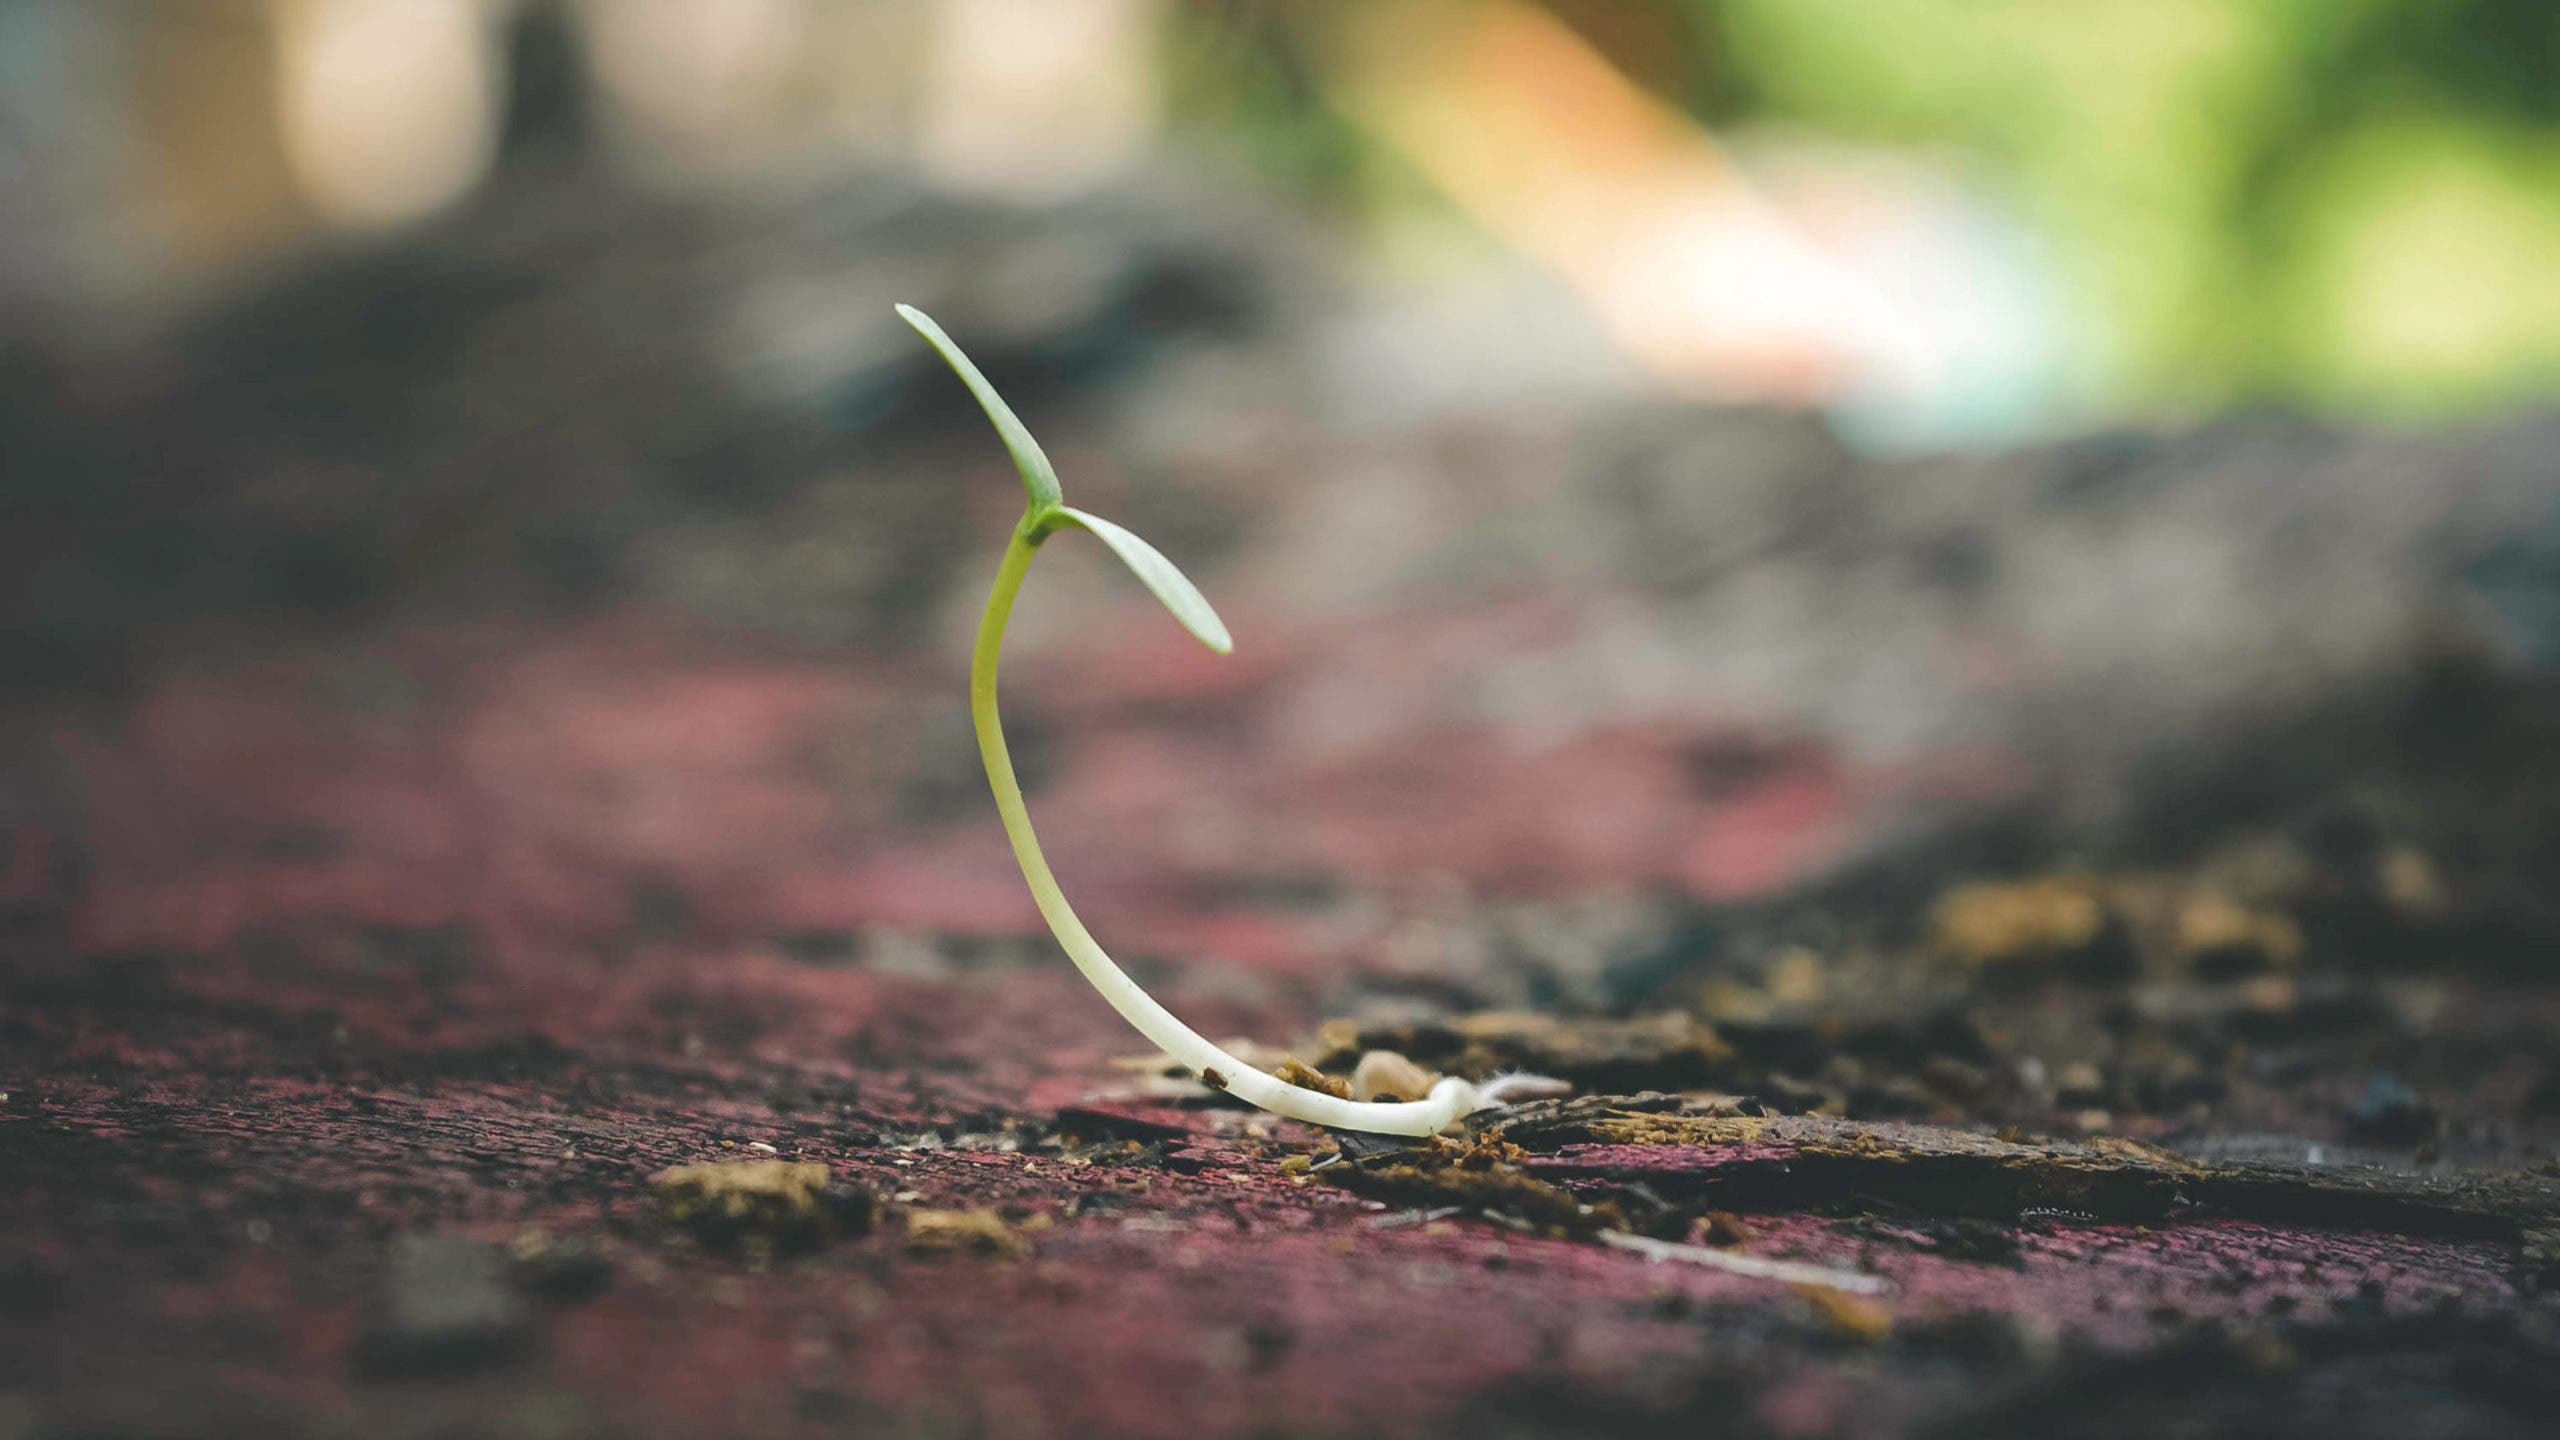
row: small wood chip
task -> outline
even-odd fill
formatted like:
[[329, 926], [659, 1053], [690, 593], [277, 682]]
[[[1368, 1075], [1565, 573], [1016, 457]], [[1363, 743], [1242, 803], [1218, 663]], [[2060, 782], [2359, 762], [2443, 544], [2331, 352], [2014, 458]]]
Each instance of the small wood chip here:
[[1674, 1260], [1804, 1287], [1818, 1287], [1858, 1294], [1876, 1294], [1890, 1291], [1890, 1283], [1878, 1276], [1797, 1262], [1778, 1261], [1730, 1251], [1663, 1241], [1622, 1231], [1603, 1230], [1596, 1237], [1602, 1244], [1643, 1255], [1654, 1261]]

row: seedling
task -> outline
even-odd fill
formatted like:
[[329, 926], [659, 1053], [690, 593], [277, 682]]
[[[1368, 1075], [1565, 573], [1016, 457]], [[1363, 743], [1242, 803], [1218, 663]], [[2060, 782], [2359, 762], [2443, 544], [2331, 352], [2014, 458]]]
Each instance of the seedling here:
[[1029, 501], [1003, 555], [977, 634], [971, 668], [971, 712], [980, 751], [1004, 828], [1036, 905], [1064, 951], [1092, 986], [1147, 1039], [1210, 1086], [1282, 1116], [1332, 1128], [1412, 1136], [1431, 1135], [1464, 1115], [1564, 1089], [1558, 1082], [1535, 1076], [1505, 1076], [1478, 1083], [1455, 1077], [1439, 1080], [1424, 1099], [1410, 1101], [1352, 1101], [1294, 1085], [1246, 1064], [1192, 1030], [1131, 980], [1091, 936], [1065, 897], [1040, 848], [1012, 764], [997, 710], [997, 672], [1005, 629], [1032, 558], [1051, 534], [1078, 527], [1098, 537], [1193, 636], [1218, 654], [1231, 652], [1231, 635], [1200, 591], [1151, 544], [1115, 523], [1065, 505], [1054, 469], [1039, 445], [974, 364], [935, 322], [913, 307], [898, 305], [896, 311], [936, 349], [975, 396], [1006, 446], [1024, 483]]

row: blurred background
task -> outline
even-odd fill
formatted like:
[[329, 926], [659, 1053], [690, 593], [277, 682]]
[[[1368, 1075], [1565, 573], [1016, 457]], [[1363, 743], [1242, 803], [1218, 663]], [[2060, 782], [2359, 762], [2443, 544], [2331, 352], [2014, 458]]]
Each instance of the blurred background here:
[[[988, 813], [961, 711], [964, 640], [1017, 494], [984, 421], [888, 307], [920, 304], [974, 352], [1057, 458], [1071, 496], [1148, 534], [1203, 582], [1240, 638], [1232, 661], [1196, 653], [1099, 554], [1055, 546], [1018, 624], [1009, 707], [1052, 849], [1102, 932], [1143, 954], [1194, 957], [1177, 984], [1242, 1028], [1361, 1006], [1488, 1004], [1780, 1003], [1790, 956], [1838, 951], [1842, 913], [1887, 913], [1907, 940], [1952, 879], [2072, 866], [2203, 866], [2162, 913], [2163, 954], [2234, 943], [2281, 970], [2301, 949], [2244, 917], [2332, 902], [2338, 946], [2442, 946], [2527, 965], [2551, 936], [2550, 678], [2560, 645], [2560, 11], [2524, 0], [2214, 0], [1173, 4], [1170, 0], [17, 0], [0, 6], [0, 650], [13, 911], [79, 955], [184, 954], [206, 982], [338, 984], [372, 964], [447, 966], [441, 1006], [483, 974], [581, 989], [645, 954], [949, 972], [1034, 924]], [[639, 1004], [612, 1023], [653, 1042], [702, 1044], [697, 1026]]]
[[[2560, 1106], [2560, 3], [2488, 0], [0, 0], [0, 1435], [1643, 1434], [2543, 1433], [2554, 1410]], [[1043, 932], [994, 816], [966, 717], [966, 651], [1022, 491], [985, 419], [892, 303], [936, 316], [1041, 437], [1073, 502], [1145, 534], [1203, 586], [1238, 642], [1211, 656], [1087, 539], [1046, 545], [1009, 634], [1004, 715], [1051, 861], [1097, 936], [1171, 1009], [1254, 1064], [1563, 1077], [1585, 1097], [1680, 1091], [1702, 1129], [1514, 1124], [1551, 1188], [1486, 1144], [1383, 1212], [1330, 1139], [1247, 1112], [1142, 1049]], [[1889, 1272], [1898, 1309], [1514, 1231], [1604, 1223], [1583, 1196], [1652, 1236]]]
[[148, 320], [249, 287], [287, 265], [483, 207], [534, 152], [601, 170], [629, 188], [705, 201], [883, 171], [938, 194], [1036, 209], [1155, 180], [1286, 213], [1311, 246], [1405, 302], [1453, 306], [1542, 279], [1599, 347], [1556, 368], [1586, 371], [1605, 352], [1666, 391], [1840, 406], [1887, 445], [1946, 444], [2267, 400], [2425, 420], [2530, 397], [2553, 380], [2560, 290], [2543, 261], [2559, 241], [2548, 70], [2560, 23], [2514, 0], [2257, 5], [2099, 3], [2075, 8], [1896, 0], [1850, 12], [1750, 0], [1390, 6], [753, 0], [715, 6], [563, 0], [213, 0], [66, 5], [7, 6], [9, 301], [64, 326]]

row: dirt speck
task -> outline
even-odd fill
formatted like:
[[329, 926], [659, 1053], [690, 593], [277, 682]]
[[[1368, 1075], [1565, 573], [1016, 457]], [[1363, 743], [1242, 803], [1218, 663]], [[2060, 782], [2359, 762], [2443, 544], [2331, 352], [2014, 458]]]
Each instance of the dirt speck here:
[[1350, 1087], [1352, 1095], [1363, 1100], [1413, 1100], [1427, 1096], [1436, 1078], [1403, 1054], [1389, 1050], [1371, 1050], [1362, 1054], [1354, 1069]]
[[1278, 1078], [1291, 1085], [1343, 1099], [1350, 1099], [1354, 1096], [1351, 1084], [1340, 1078], [1326, 1074], [1307, 1065], [1293, 1056], [1285, 1060], [1274, 1072]]
[[592, 1241], [582, 1236], [557, 1236], [539, 1229], [520, 1232], [507, 1245], [508, 1262], [517, 1287], [527, 1293], [549, 1300], [571, 1302], [593, 1298], [611, 1288], [614, 1264]]

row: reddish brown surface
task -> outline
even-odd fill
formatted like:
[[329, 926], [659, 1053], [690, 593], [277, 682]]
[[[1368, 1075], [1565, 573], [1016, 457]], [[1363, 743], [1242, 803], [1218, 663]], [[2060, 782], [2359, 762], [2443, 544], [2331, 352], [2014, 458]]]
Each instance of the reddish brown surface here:
[[[1923, 462], [1859, 458], [1812, 417], [1725, 413], [1636, 392], [1543, 396], [1542, 371], [1305, 268], [1288, 223], [1187, 186], [1021, 213], [870, 175], [792, 196], [688, 198], [533, 153], [480, 200], [161, 318], [0, 339], [0, 690], [0, 1439], [135, 1434], [1587, 1435], [1680, 1432], [1993, 1435], [2542, 1433], [2559, 1406], [2549, 1189], [2560, 1142], [2560, 840], [2550, 417], [2379, 435], [2262, 416]], [[1344, 1070], [1372, 1043], [1451, 1068], [1532, 1067], [1611, 1095], [1675, 1090], [1767, 1127], [1676, 1131], [1658, 1107], [1517, 1117], [1518, 1175], [1387, 1156], [1301, 1178], [1320, 1137], [1133, 1088], [1128, 1034], [1039, 935], [974, 769], [958, 657], [1018, 490], [966, 395], [887, 310], [897, 297], [941, 316], [1041, 435], [1079, 503], [1133, 523], [1201, 578], [1238, 634], [1232, 660], [1191, 647], [1092, 547], [1050, 546], [1015, 628], [1006, 713], [1056, 865], [1097, 931], [1180, 1014]], [[726, 1247], [657, 1212], [652, 1175], [763, 1148], [833, 1177], [808, 1210]], [[1591, 1229], [1602, 1209], [1649, 1234], [1873, 1271], [1895, 1287], [1873, 1308], [1514, 1227], [1523, 1209]], [[1944, 944], [1929, 919], [1954, 886], [2051, 876], [2018, 944]], [[992, 1206], [999, 1253], [910, 1253], [916, 1215]], [[2033, 914], [2055, 892], [2114, 908], [2087, 934]], [[2299, 946], [2185, 933], [2234, 909]]]
[[[1791, 1434], [2229, 1432], [2534, 1433], [2553, 1412], [2557, 1320], [2521, 1248], [2551, 1212], [2537, 1181], [2487, 1209], [2430, 1198], [2420, 1177], [2374, 1171], [2392, 1204], [2306, 1207], [2287, 1178], [2169, 1184], [2155, 1213], [2106, 1214], [1902, 1184], [1988, 1127], [1867, 1134], [1859, 1166], [1826, 1170], [1798, 1131], [1741, 1144], [1632, 1144], [1532, 1135], [1525, 1170], [1685, 1235], [1703, 1207], [1741, 1210], [1746, 1250], [1880, 1274], [1891, 1327], [1778, 1285], [1519, 1230], [1473, 1210], [1387, 1206], [1281, 1168], [1320, 1137], [1229, 1111], [1110, 1100], [1130, 1037], [1040, 939], [969, 775], [946, 677], [642, 640], [608, 626], [544, 638], [437, 632], [155, 682], [124, 706], [19, 715], [23, 825], [6, 853], [12, 935], [0, 1027], [0, 1433], [883, 1433], [941, 1435], [1603, 1434], [1712, 1429]], [[1856, 787], [1812, 751], [1777, 757], [1744, 792], [1708, 800], [1667, 781], [1691, 736], [1589, 734], [1518, 765], [1477, 765], [1461, 738], [1403, 761], [1288, 756], [1246, 775], [1200, 737], [1257, 723], [1171, 657], [1151, 670], [1147, 636], [1108, 695], [1030, 666], [1026, 707], [1061, 727], [1036, 801], [1099, 930], [1211, 1033], [1304, 1034], [1340, 995], [1434, 977], [1398, 940], [1450, 882], [1653, 880], [1708, 899], [1765, 889], [1823, 856]], [[815, 1161], [888, 1206], [875, 1230], [781, 1258], [704, 1248], [652, 1214], [651, 1174], [760, 1147]], [[1403, 918], [1271, 899], [1243, 879], [1348, 873], [1419, 898]], [[1014, 1255], [909, 1253], [906, 1214], [993, 1206], [1019, 1245]], [[537, 1232], [587, 1258], [456, 1279], [472, 1256]], [[442, 1332], [400, 1317], [441, 1272], [465, 1317]], [[1174, 735], [1148, 707], [1183, 694], [1213, 718]], [[1759, 1062], [1692, 1047], [1739, 1089]], [[397, 1248], [421, 1235], [451, 1242], [423, 1267]]]

